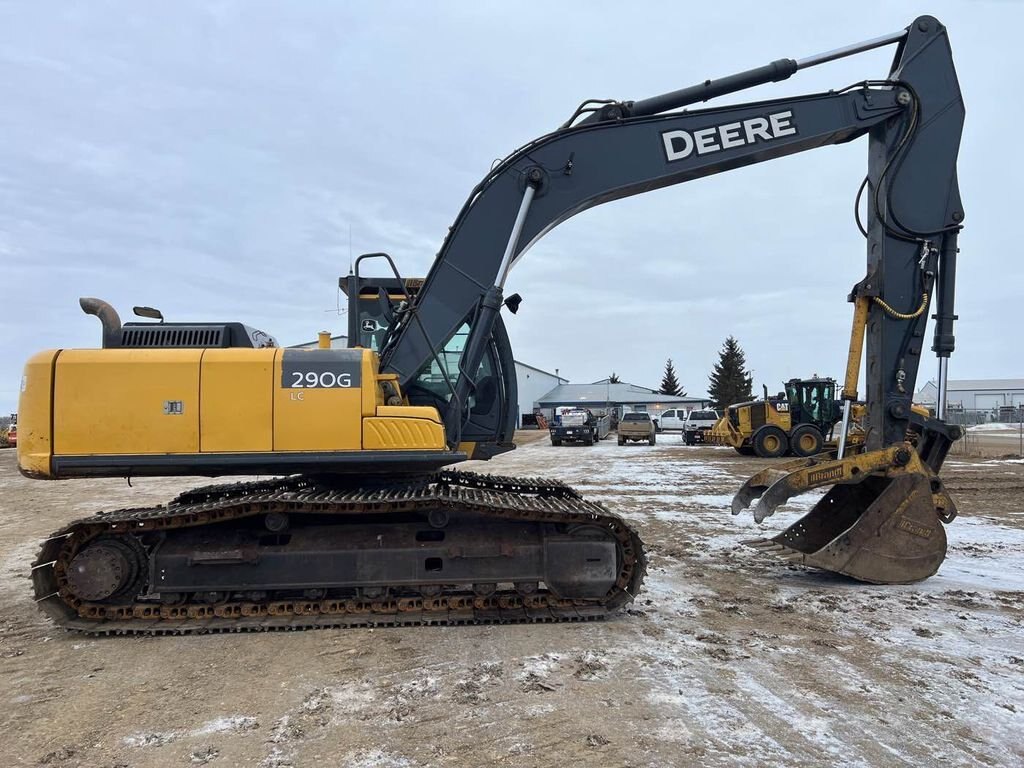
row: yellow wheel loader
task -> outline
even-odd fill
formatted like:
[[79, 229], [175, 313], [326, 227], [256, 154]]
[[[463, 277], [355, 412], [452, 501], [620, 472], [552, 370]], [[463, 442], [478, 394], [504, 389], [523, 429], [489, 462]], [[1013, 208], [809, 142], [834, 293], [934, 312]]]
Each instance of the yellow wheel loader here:
[[[836, 447], [834, 429], [842, 417], [842, 402], [836, 398], [836, 381], [830, 378], [812, 378], [808, 379], [792, 379], [785, 384], [785, 392], [776, 397], [769, 397], [766, 389], [764, 399], [727, 406], [724, 414], [714, 426], [711, 433], [712, 442], [733, 447], [740, 455], [751, 455], [763, 458], [776, 458], [787, 455], [808, 457]], [[850, 430], [847, 434], [847, 445], [852, 448], [863, 443], [863, 432], [859, 425], [864, 407], [855, 405]]]
[[[63, 627], [89, 633], [180, 633], [364, 625], [444, 624], [598, 619], [622, 609], [640, 590], [646, 566], [642, 543], [630, 523], [556, 480], [483, 475], [450, 469], [466, 459], [485, 460], [512, 449], [518, 396], [505, 319], [520, 310], [521, 296], [503, 292], [511, 268], [533, 243], [559, 223], [595, 205], [800, 152], [865, 138], [869, 144], [866, 197], [867, 275], [852, 293], [856, 308], [847, 390], [866, 337], [867, 377], [865, 452], [844, 456], [852, 402], [846, 399], [836, 458], [809, 457], [781, 476], [760, 473], [740, 490], [734, 512], [756, 499], [759, 519], [795, 492], [834, 484], [806, 520], [766, 546], [810, 564], [876, 583], [922, 579], [936, 571], [946, 551], [943, 527], [956, 512], [937, 475], [956, 430], [935, 419], [920, 425], [916, 449], [905, 441], [931, 295], [937, 294], [935, 350], [940, 358], [940, 399], [951, 351], [957, 234], [964, 216], [957, 187], [956, 162], [964, 112], [946, 30], [935, 18], [922, 17], [895, 33], [802, 59], [786, 59], [641, 101], [585, 101], [563, 126], [533, 140], [494, 165], [471, 192], [420, 287], [414, 292], [385, 253], [357, 258], [348, 291], [351, 349], [280, 349], [272, 336], [238, 322], [167, 322], [152, 308], [136, 308], [143, 321], [123, 324], [114, 308], [96, 299], [81, 302], [104, 328], [101, 348], [44, 350], [28, 360], [20, 401], [19, 468], [28, 477], [51, 480], [152, 475], [266, 476], [261, 480], [209, 485], [184, 492], [164, 505], [111, 511], [68, 523], [45, 541], [31, 572], [38, 606]], [[882, 77], [823, 93], [697, 109], [682, 108], [789, 76], [802, 69], [886, 45], [897, 46], [892, 68]], [[387, 278], [365, 277], [368, 262], [383, 264]]]

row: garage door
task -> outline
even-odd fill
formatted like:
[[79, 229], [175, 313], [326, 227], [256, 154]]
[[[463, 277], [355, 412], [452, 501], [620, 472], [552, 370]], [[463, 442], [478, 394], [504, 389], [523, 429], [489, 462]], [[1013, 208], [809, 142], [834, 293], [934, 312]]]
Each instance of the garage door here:
[[1004, 398], [1002, 394], [979, 394], [975, 394], [975, 403], [974, 407], [979, 410], [988, 410], [1000, 407], [1004, 404]]

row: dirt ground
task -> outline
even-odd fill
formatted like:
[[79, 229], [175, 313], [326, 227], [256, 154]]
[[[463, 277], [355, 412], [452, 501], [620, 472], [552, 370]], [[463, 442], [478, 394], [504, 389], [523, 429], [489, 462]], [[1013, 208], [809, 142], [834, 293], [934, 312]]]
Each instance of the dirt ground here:
[[[951, 553], [936, 577], [915, 586], [873, 587], [782, 563], [738, 543], [760, 531], [749, 515], [733, 518], [727, 508], [733, 491], [761, 462], [739, 458], [728, 449], [683, 446], [677, 435], [662, 435], [657, 446], [552, 447], [540, 439], [474, 470], [559, 477], [634, 520], [648, 546], [651, 566], [644, 591], [629, 612], [614, 620], [589, 624], [333, 630], [293, 633], [92, 639], [57, 630], [33, 607], [28, 570], [41, 538], [70, 519], [104, 508], [160, 502], [198, 480], [141, 479], [130, 489], [123, 481], [31, 482], [17, 475], [14, 451], [0, 451], [0, 766], [345, 766], [508, 766], [1024, 765], [1024, 469], [1022, 460], [953, 458], [943, 474], [962, 514], [948, 529]], [[763, 526], [773, 533], [796, 518], [814, 499], [798, 499]]]

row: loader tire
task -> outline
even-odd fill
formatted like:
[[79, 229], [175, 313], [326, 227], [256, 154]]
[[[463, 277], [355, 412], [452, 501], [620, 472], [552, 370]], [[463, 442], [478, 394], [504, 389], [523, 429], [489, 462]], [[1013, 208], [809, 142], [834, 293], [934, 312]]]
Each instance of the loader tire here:
[[750, 446], [740, 446], [735, 448], [737, 453], [743, 456], [755, 456], [756, 454], [754, 448]]
[[790, 447], [793, 454], [799, 457], [809, 457], [821, 452], [823, 444], [823, 439], [822, 435], [818, 429], [812, 425], [804, 424], [792, 431], [789, 438]]
[[752, 442], [756, 455], [761, 458], [777, 458], [785, 455], [789, 449], [789, 442], [785, 432], [780, 428], [774, 425], [764, 425], [755, 432], [752, 438]]

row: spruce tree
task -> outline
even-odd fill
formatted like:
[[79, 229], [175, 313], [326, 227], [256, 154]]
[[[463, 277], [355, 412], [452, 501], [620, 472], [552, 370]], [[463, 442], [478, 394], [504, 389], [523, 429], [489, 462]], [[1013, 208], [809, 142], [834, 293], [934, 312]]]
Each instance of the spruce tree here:
[[720, 352], [720, 357], [709, 377], [710, 385], [708, 390], [714, 409], [722, 409], [733, 404], [753, 400], [753, 376], [746, 369], [745, 354], [735, 338], [730, 335], [726, 340]]
[[659, 392], [665, 395], [679, 396], [681, 397], [686, 395], [679, 383], [676, 375], [672, 359], [668, 358], [665, 369]]

